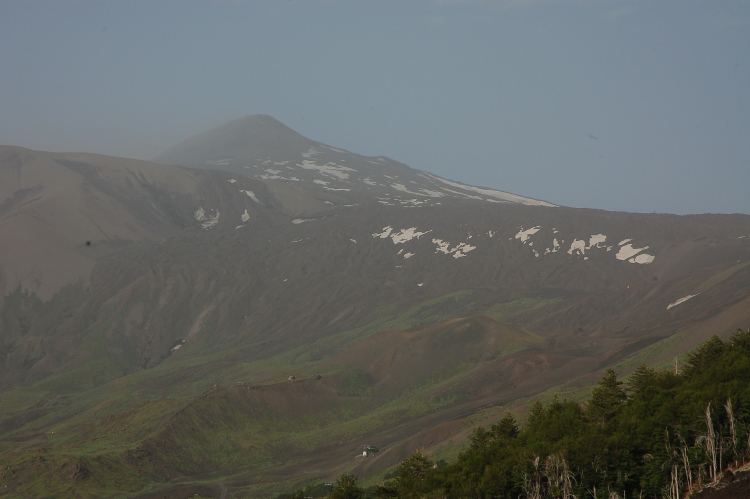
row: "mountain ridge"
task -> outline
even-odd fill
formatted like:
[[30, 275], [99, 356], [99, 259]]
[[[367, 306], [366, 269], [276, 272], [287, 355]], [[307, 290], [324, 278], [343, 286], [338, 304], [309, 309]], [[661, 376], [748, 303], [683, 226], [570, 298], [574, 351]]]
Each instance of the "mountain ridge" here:
[[439, 198], [458, 198], [484, 200], [488, 202], [515, 203], [553, 207], [551, 203], [493, 189], [477, 187], [444, 179], [436, 175], [411, 168], [404, 164], [383, 156], [367, 157], [305, 138], [269, 115], [249, 115], [189, 138], [155, 157], [154, 161], [164, 164], [175, 164], [194, 168], [219, 169], [256, 178], [306, 184], [307, 188], [329, 193], [337, 192], [354, 201], [366, 195], [385, 205], [414, 206], [437, 203]]

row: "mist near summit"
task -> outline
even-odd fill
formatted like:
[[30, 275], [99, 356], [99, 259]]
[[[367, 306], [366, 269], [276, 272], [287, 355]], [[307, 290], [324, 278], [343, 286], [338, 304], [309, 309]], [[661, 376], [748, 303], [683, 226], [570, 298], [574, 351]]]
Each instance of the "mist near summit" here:
[[0, 7], [0, 143], [50, 151], [90, 152], [148, 160], [195, 134], [251, 114], [269, 114], [305, 137], [364, 155], [383, 156], [447, 179], [545, 200], [558, 205], [633, 212], [702, 213], [750, 213], [746, 192], [750, 177], [750, 5], [742, 2], [438, 2], [399, 4], [375, 2], [112, 2], [102, 3], [65, 1], [49, 4], [5, 0]]

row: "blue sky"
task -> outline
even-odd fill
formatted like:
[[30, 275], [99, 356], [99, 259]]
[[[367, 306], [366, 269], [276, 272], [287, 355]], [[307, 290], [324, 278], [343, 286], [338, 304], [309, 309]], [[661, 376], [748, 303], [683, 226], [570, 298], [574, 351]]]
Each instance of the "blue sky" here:
[[687, 213], [750, 211], [750, 2], [712, 1], [332, 1], [60, 1], [50, 2], [3, 0], [0, 4], [0, 142], [42, 150], [91, 152], [147, 159], [194, 134], [247, 114], [268, 113], [307, 137], [362, 154], [386, 156], [447, 178], [499, 189], [564, 205], [620, 211]]

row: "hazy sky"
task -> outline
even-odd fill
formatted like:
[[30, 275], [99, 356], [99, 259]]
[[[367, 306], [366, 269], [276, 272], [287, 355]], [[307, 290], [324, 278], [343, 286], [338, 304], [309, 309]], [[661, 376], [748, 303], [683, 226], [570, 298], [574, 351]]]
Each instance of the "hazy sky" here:
[[311, 1], [1, 1], [0, 6], [0, 142], [43, 150], [92, 152], [147, 159], [190, 136], [247, 114], [268, 113], [309, 138], [362, 154], [385, 156], [450, 179], [496, 188], [564, 205], [623, 211], [686, 213], [750, 211], [750, 3], [746, 1]]

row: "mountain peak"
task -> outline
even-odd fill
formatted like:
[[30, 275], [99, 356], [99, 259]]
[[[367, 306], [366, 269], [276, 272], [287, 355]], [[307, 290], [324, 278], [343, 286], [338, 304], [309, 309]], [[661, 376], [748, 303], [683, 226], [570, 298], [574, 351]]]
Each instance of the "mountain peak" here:
[[278, 133], [288, 133], [299, 134], [272, 116], [264, 114], [251, 114], [231, 121], [217, 127], [208, 131], [231, 130], [236, 130], [248, 133], [260, 133], [264, 131], [274, 131]]
[[482, 201], [555, 207], [553, 204], [493, 189], [475, 187], [444, 179], [381, 156], [375, 157], [364, 156], [308, 139], [269, 115], [250, 115], [230, 122], [188, 139], [155, 158], [155, 162], [205, 169], [218, 169], [258, 179], [286, 182], [335, 197], [341, 204], [359, 203], [364, 196], [385, 205], [419, 206], [440, 204], [440, 198], [474, 199]]
[[290, 154], [301, 154], [316, 143], [307, 139], [271, 116], [265, 115], [249, 115], [224, 124], [194, 136], [184, 141], [156, 157], [154, 161], [165, 164], [176, 164], [195, 168], [222, 169], [215, 167], [217, 163], [227, 160], [255, 160], [260, 158], [286, 156]]

